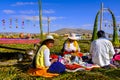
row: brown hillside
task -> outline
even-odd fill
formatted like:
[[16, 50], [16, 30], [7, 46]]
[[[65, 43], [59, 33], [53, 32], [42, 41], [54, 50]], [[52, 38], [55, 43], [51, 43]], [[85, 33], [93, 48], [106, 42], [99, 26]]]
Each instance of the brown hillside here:
[[68, 28], [64, 28], [56, 31], [53, 32], [59, 34], [74, 33], [83, 34], [87, 33], [92, 34], [92, 30], [79, 29], [74, 29]]

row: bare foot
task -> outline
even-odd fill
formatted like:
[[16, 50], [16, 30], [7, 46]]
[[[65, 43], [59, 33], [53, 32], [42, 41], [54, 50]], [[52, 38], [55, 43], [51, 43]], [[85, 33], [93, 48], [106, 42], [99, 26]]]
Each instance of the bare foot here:
[[115, 65], [111, 64], [108, 65], [112, 68], [118, 69], [117, 68]]

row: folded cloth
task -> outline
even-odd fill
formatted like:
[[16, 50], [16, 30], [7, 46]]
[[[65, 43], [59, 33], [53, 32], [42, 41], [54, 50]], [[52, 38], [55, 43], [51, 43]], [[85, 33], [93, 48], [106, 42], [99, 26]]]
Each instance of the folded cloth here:
[[66, 69], [73, 70], [77, 69], [78, 68], [82, 68], [80, 65], [76, 64], [67, 64], [65, 65]]
[[79, 68], [72, 70], [68, 69], [64, 69], [66, 70], [64, 71], [71, 72], [83, 71], [86, 69], [84, 68]]
[[33, 68], [31, 68], [28, 70], [28, 74], [30, 74], [32, 76], [36, 76], [49, 77], [54, 77], [59, 75], [60, 74], [55, 74], [47, 72], [47, 69], [49, 68], [35, 68], [37, 69]]
[[83, 66], [85, 69], [86, 70], [92, 70], [94, 68], [100, 68], [100, 66], [95, 64], [86, 64]]

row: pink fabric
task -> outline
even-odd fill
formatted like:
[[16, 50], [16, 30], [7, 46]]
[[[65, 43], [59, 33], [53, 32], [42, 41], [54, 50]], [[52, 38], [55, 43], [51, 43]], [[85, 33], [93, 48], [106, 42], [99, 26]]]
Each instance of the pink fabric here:
[[40, 39], [0, 39], [0, 44], [33, 44], [41, 42], [40, 41]]
[[120, 61], [120, 53], [118, 56], [117, 54], [114, 58], [114, 60], [116, 60]]

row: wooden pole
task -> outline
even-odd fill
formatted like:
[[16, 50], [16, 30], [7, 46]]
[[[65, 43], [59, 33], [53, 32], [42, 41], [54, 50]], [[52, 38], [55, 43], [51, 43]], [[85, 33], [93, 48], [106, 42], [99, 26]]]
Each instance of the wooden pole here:
[[43, 35], [42, 22], [42, 0], [38, 0], [39, 10], [39, 21], [40, 29], [41, 39], [43, 39]]
[[50, 25], [50, 18], [48, 17], [47, 21], [48, 19], [48, 36], [50, 33], [50, 27], [49, 29]]
[[103, 14], [103, 3], [101, 3], [101, 8], [100, 12], [101, 10], [100, 15], [100, 30], [102, 30], [102, 26]]

